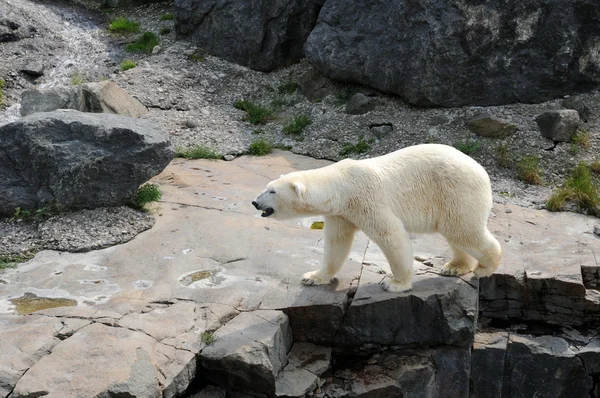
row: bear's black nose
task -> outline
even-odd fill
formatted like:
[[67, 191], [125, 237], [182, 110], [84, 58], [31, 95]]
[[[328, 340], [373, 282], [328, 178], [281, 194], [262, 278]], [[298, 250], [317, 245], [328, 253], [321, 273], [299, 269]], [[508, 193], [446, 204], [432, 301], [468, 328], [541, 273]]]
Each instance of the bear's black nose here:
[[259, 209], [259, 206], [257, 202], [256, 201], [252, 201], [252, 205], [257, 209]]

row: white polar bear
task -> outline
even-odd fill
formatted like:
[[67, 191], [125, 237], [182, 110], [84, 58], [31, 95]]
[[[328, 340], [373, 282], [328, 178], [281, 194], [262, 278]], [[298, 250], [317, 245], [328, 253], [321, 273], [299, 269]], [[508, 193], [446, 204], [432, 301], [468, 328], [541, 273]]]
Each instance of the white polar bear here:
[[424, 144], [405, 148], [383, 156], [359, 161], [347, 159], [322, 168], [289, 173], [269, 183], [251, 204], [263, 211], [262, 216], [283, 219], [302, 216], [325, 215], [324, 233], [325, 243], [324, 259], [318, 270], [304, 274], [302, 281], [305, 285], [329, 284], [349, 255], [355, 232], [360, 229], [381, 248], [389, 263], [394, 278], [383, 281], [384, 289], [395, 293], [411, 290], [413, 273], [413, 252], [408, 233], [442, 233], [452, 248], [453, 257], [442, 269], [443, 275], [463, 275], [474, 269], [476, 277], [489, 276], [498, 268], [502, 253], [499, 243], [488, 230], [487, 225], [492, 206], [492, 195], [489, 177], [483, 167], [470, 157], [450, 146], [435, 144]]

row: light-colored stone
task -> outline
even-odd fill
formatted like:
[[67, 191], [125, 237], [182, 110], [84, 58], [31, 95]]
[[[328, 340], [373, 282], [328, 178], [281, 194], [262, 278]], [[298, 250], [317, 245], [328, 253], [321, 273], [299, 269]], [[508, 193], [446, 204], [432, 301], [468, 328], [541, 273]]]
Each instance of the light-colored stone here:
[[292, 366], [288, 366], [277, 376], [276, 383], [276, 397], [303, 397], [308, 393], [313, 391], [317, 386], [318, 377], [313, 373], [301, 368], [297, 368]]
[[82, 97], [85, 104], [85, 112], [106, 113], [110, 113], [135, 118], [139, 118], [148, 112], [145, 106], [135, 98], [131, 96], [124, 90], [108, 79], [107, 81], [93, 83], [88, 83], [81, 85]]
[[483, 137], [492, 138], [504, 138], [512, 135], [517, 131], [517, 127], [509, 121], [501, 119], [496, 116], [487, 113], [483, 113], [471, 118], [467, 123], [467, 127], [476, 134]]
[[331, 355], [332, 347], [318, 346], [311, 343], [295, 343], [288, 355], [289, 364], [297, 368], [302, 368], [318, 376], [320, 376], [329, 369], [331, 362]]

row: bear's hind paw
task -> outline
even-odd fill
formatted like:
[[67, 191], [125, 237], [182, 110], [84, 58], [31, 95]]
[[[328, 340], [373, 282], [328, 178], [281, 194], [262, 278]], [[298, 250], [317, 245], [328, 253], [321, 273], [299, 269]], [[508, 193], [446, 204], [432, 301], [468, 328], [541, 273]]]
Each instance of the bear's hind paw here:
[[399, 282], [391, 279], [391, 278], [387, 278], [381, 282], [382, 286], [383, 286], [384, 290], [391, 292], [398, 293], [410, 291], [412, 289], [412, 285], [411, 282]]
[[313, 272], [308, 272], [304, 274], [302, 280], [302, 284], [307, 285], [316, 285], [329, 284], [334, 278], [334, 276], [324, 276], [320, 275], [318, 271], [311, 271]]

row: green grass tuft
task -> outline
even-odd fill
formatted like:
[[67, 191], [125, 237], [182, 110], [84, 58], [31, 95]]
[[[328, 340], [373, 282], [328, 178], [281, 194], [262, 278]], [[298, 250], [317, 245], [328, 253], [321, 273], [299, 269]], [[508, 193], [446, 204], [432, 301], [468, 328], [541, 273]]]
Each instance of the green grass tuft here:
[[272, 152], [273, 148], [273, 144], [262, 137], [258, 138], [255, 138], [252, 142], [249, 148], [249, 154], [256, 156], [264, 156]]
[[150, 53], [155, 46], [159, 44], [159, 40], [157, 36], [152, 32], [144, 32], [136, 41], [127, 45], [126, 49], [131, 52], [146, 53]]
[[344, 143], [340, 152], [340, 156], [346, 156], [352, 154], [360, 154], [367, 153], [371, 149], [370, 144], [361, 137], [360, 137], [357, 144], [348, 143]]
[[139, 188], [135, 195], [134, 202], [135, 207], [139, 209], [143, 209], [146, 204], [160, 200], [162, 196], [160, 189], [157, 185], [150, 183], [146, 183]]
[[25, 262], [33, 258], [33, 255], [0, 255], [0, 270], [1, 270], [9, 268], [15, 268], [19, 262], [20, 263]]
[[220, 159], [223, 157], [213, 149], [203, 145], [199, 144], [191, 148], [185, 148], [181, 147], [177, 149], [176, 156], [189, 159]]
[[575, 145], [586, 150], [590, 149], [591, 147], [591, 136], [589, 132], [585, 127], [581, 127], [571, 138], [571, 142]]
[[520, 180], [528, 184], [537, 185], [542, 185], [543, 181], [541, 175], [541, 171], [539, 165], [539, 159], [533, 156], [524, 156], [517, 164], [517, 175]]
[[306, 127], [312, 123], [311, 119], [307, 115], [302, 115], [294, 118], [290, 123], [286, 124], [283, 128], [283, 133], [291, 135], [300, 135]]
[[206, 54], [201, 50], [199, 49], [195, 49], [193, 53], [188, 56], [188, 58], [190, 61], [197, 62], [202, 62], [206, 61]]
[[0, 79], [0, 105], [3, 105], [4, 101], [4, 91], [3, 91], [6, 85], [6, 83], [4, 79]]
[[566, 179], [564, 183], [551, 197], [546, 204], [546, 208], [551, 211], [559, 211], [564, 209], [566, 202], [570, 202], [576, 205], [578, 211], [582, 212], [584, 211], [595, 215], [600, 214], [600, 199], [598, 195], [598, 187], [594, 180], [589, 166], [584, 163], [580, 163], [572, 172], [570, 176]]
[[139, 31], [139, 23], [128, 19], [124, 17], [120, 17], [111, 22], [108, 27], [108, 31], [115, 33], [135, 33]]
[[72, 76], [71, 81], [72, 79], [72, 84], [76, 86], [85, 83], [85, 80], [83, 76], [80, 72], [77, 71], [73, 73]]
[[478, 151], [481, 147], [481, 144], [476, 141], [472, 141], [464, 140], [465, 141], [460, 141], [453, 144], [454, 147], [460, 151], [467, 155], [471, 155]]
[[234, 103], [234, 107], [241, 110], [245, 111], [246, 115], [242, 120], [247, 121], [253, 124], [264, 124], [268, 122], [272, 117], [272, 112], [270, 109], [247, 100], [239, 100]]
[[210, 345], [216, 341], [217, 337], [214, 333], [205, 331], [203, 332], [202, 332], [200, 340], [203, 343], [206, 345]]
[[509, 146], [506, 144], [502, 144], [500, 145], [499, 145], [495, 148], [497, 157], [497, 161], [499, 165], [500, 166], [504, 168], [509, 168], [511, 164], [511, 156]]
[[293, 82], [288, 82], [290, 83], [285, 83], [280, 85], [278, 88], [278, 92], [281, 93], [286, 93], [291, 94], [295, 92], [298, 88], [299, 86], [297, 83]]
[[171, 28], [167, 27], [162, 27], [164, 28], [161, 28], [159, 32], [161, 36], [162, 35], [166, 35], [170, 33], [171, 32]]
[[591, 171], [596, 174], [600, 174], [600, 162], [599, 160], [595, 160], [590, 166]]
[[172, 13], [166, 13], [162, 15], [161, 15], [160, 19], [161, 21], [172, 20], [174, 19], [174, 14]]
[[130, 69], [135, 68], [137, 65], [135, 61], [131, 60], [125, 60], [121, 62], [120, 67], [122, 71], [126, 71]]

